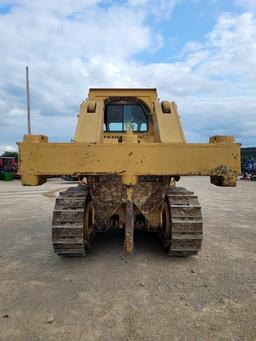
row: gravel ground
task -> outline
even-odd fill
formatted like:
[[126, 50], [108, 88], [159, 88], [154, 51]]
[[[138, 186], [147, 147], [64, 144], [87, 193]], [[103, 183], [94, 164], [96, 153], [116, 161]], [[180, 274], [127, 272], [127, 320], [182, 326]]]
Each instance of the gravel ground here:
[[203, 249], [198, 256], [182, 259], [168, 257], [163, 250], [155, 234], [135, 233], [135, 255], [127, 257], [123, 255], [122, 247], [123, 239], [122, 234], [113, 232], [97, 235], [89, 256], [85, 258], [60, 258], [53, 254], [51, 243], [51, 218], [56, 192], [72, 184], [54, 178], [40, 188], [21, 187], [18, 180], [8, 183], [0, 181], [0, 340], [166, 340], [256, 340], [256, 183], [239, 181], [237, 188], [223, 188], [210, 185], [208, 177], [183, 178], [180, 184], [196, 192], [202, 205], [204, 220], [204, 236]]

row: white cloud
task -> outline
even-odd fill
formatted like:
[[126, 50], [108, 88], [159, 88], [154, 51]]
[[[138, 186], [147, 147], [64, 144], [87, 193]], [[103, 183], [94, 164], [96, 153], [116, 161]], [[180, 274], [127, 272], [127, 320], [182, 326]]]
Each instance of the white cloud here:
[[25, 71], [26, 56], [29, 55], [32, 117], [32, 132], [49, 135], [51, 139], [68, 141], [73, 136], [76, 118], [80, 103], [86, 96], [89, 87], [157, 87], [160, 98], [175, 100], [179, 106], [182, 114], [182, 120], [189, 141], [206, 141], [208, 136], [216, 133], [229, 134], [234, 133], [239, 141], [245, 144], [255, 144], [256, 118], [256, 75], [254, 71], [256, 67], [256, 20], [253, 14], [249, 13], [233, 16], [227, 14], [220, 17], [211, 32], [206, 36], [204, 41], [187, 41], [177, 62], [153, 63], [143, 63], [138, 61], [136, 56], [144, 51], [154, 53], [154, 49], [163, 47], [164, 41], [157, 28], [148, 23], [155, 8], [164, 8], [169, 16], [178, 1], [165, 1], [131, 0], [118, 5], [113, 1], [90, 0], [63, 1], [61, 7], [56, 1], [14, 0], [8, 3], [16, 4], [9, 13], [0, 16], [0, 45], [2, 50], [1, 59], [0, 105], [1, 129], [0, 144], [14, 145], [15, 141], [22, 139], [22, 135], [26, 130]]
[[17, 148], [12, 147], [14, 146], [8, 145], [0, 145], [0, 157], [4, 152], [9, 151], [7, 152], [12, 152], [17, 151]]
[[254, 0], [235, 0], [235, 3], [248, 10], [252, 10], [250, 11], [256, 10], [256, 1]]
[[[61, 6], [57, 2], [49, 1], [42, 1], [14, 0], [9, 2], [12, 6], [9, 13], [0, 16], [0, 42], [1, 50], [5, 52], [1, 54], [0, 113], [2, 130], [0, 140], [9, 142], [13, 139], [21, 138], [26, 126], [25, 117], [22, 113], [26, 107], [25, 100], [25, 64], [28, 55], [30, 67], [31, 108], [41, 116], [32, 115], [33, 127], [37, 118], [42, 125], [41, 129], [47, 131], [41, 131], [50, 134], [48, 124], [43, 125], [43, 119], [47, 122], [50, 116], [72, 116], [78, 111], [81, 100], [87, 95], [87, 88], [92, 85], [108, 84], [110, 86], [115, 83], [115, 79], [130, 80], [119, 72], [119, 64], [128, 59], [135, 54], [154, 46], [154, 40], [159, 41], [158, 34], [154, 35], [149, 27], [143, 24], [144, 16], [135, 9], [126, 5], [120, 6], [113, 5], [108, 7], [108, 1], [104, 2], [105, 7], [97, 6], [100, 1], [66, 1], [62, 1]], [[14, 116], [20, 116], [21, 120], [14, 119]], [[69, 128], [70, 139], [73, 133]], [[59, 129], [55, 124], [55, 130]]]
[[[157, 86], [161, 98], [170, 98], [176, 100], [182, 113], [182, 119], [189, 141], [206, 141], [210, 135], [219, 134], [234, 134], [239, 142], [246, 144], [256, 144], [255, 138], [256, 118], [256, 77], [254, 71], [256, 67], [256, 19], [250, 12], [235, 16], [225, 15], [221, 16], [212, 31], [207, 35], [204, 43], [190, 42], [185, 46], [182, 61], [171, 63], [140, 64], [135, 62], [124, 65], [120, 64], [120, 70], [129, 75], [133, 86]], [[117, 83], [120, 87], [125, 85], [122, 79]]]
[[25, 117], [26, 116], [26, 112], [27, 111], [23, 110], [17, 108], [13, 108], [15, 109], [11, 109], [9, 113], [9, 116], [17, 117], [21, 116]]

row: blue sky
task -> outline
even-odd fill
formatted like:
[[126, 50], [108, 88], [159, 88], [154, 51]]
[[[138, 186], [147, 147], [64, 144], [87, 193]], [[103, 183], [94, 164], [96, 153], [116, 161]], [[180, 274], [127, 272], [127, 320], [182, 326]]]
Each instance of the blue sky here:
[[27, 56], [29, 57], [32, 117], [32, 133], [41, 133], [49, 136], [50, 141], [69, 141], [73, 136], [80, 103], [86, 98], [89, 87], [157, 87], [160, 99], [174, 100], [178, 106], [188, 142], [207, 142], [209, 136], [216, 134], [232, 134], [236, 136], [236, 140], [246, 146], [256, 145], [256, 72], [256, 0], [128, 0], [124, 1], [98, 0], [64, 0], [60, 2], [49, 0], [0, 0], [0, 45], [1, 53], [0, 76], [0, 153], [7, 149], [12, 150], [26, 131], [25, 70]]
[[[173, 11], [171, 18], [166, 18], [166, 20], [153, 20], [155, 29], [161, 33], [166, 44], [154, 54], [141, 54], [141, 60], [151, 62], [175, 61], [178, 59], [182, 49], [186, 42], [192, 40], [201, 41], [205, 41], [205, 35], [210, 32], [221, 14], [226, 13], [234, 13], [238, 14], [242, 12], [241, 7], [237, 6], [232, 0], [216, 1], [207, 1], [203, 0], [193, 1], [186, 0], [177, 4]], [[150, 23], [150, 18], [148, 22]]]

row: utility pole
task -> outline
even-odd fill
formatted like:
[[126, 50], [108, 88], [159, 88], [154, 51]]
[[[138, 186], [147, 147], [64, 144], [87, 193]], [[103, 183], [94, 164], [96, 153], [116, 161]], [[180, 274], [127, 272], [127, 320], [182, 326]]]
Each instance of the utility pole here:
[[26, 69], [26, 87], [27, 103], [27, 116], [28, 130], [28, 134], [31, 134], [31, 125], [30, 108], [30, 101], [29, 84], [29, 68], [27, 64]]

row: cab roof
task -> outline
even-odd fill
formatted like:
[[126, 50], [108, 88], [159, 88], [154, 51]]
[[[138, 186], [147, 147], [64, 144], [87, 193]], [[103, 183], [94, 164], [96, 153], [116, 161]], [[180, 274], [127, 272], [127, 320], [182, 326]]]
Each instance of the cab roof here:
[[153, 102], [157, 100], [157, 92], [156, 88], [90, 88], [89, 90], [88, 99], [91, 100], [103, 100], [107, 98], [114, 97], [135, 97], [140, 98], [143, 100], [145, 100]]

